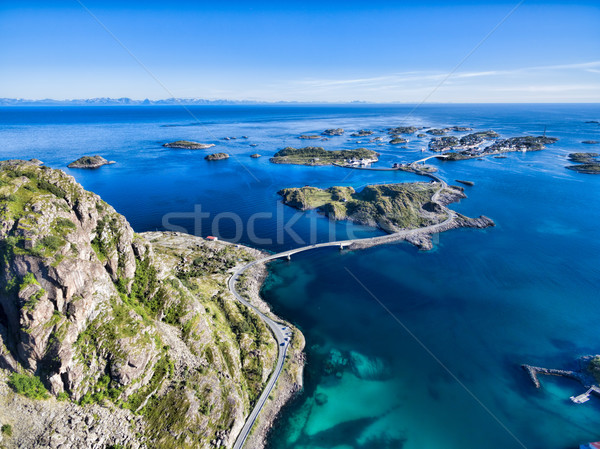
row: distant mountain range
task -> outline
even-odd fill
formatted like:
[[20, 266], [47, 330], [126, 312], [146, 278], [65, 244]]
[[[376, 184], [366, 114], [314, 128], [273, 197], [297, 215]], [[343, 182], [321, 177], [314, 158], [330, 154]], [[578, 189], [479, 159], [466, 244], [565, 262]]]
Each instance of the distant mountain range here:
[[[178, 98], [155, 100], [135, 100], [127, 97], [121, 98], [113, 98], [101, 97], [99, 98], [63, 100], [48, 99], [34, 100], [28, 99], [0, 98], [0, 106], [42, 106], [46, 105], [51, 106], [55, 105], [62, 106], [76, 106], [95, 105], [102, 106], [125, 105], [210, 105], [263, 104], [267, 103], [272, 104], [299, 104], [304, 102], [291, 101], [265, 102], [245, 100], [228, 100], [224, 99], [214, 100], [186, 98]], [[366, 103], [361, 101], [354, 101], [348, 103]], [[324, 103], [322, 102], [305, 102], [308, 103]]]

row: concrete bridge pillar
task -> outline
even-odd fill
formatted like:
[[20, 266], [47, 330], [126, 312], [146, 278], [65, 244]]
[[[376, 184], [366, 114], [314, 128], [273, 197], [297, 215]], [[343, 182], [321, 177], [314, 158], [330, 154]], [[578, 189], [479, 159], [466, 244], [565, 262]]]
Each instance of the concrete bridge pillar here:
[[291, 256], [289, 253], [287, 256], [287, 260], [290, 261], [291, 260]]

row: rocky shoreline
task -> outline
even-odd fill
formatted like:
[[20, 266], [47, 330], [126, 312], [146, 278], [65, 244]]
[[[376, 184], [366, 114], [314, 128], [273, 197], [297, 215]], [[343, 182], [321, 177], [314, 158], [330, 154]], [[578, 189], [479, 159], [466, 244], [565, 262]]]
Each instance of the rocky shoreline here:
[[432, 235], [455, 229], [466, 228], [483, 229], [496, 226], [493, 220], [483, 215], [477, 218], [472, 218], [457, 214], [457, 218], [451, 222], [438, 225], [435, 229], [430, 231], [415, 229], [413, 233], [406, 235], [391, 234], [380, 237], [376, 240], [372, 239], [354, 242], [347, 248], [350, 250], [364, 249], [384, 244], [390, 244], [405, 241], [417, 247], [419, 250], [426, 251], [433, 249]]
[[269, 432], [277, 419], [282, 408], [294, 397], [303, 390], [303, 372], [306, 359], [304, 351], [305, 339], [301, 331], [290, 323], [273, 314], [269, 306], [260, 295], [260, 290], [268, 275], [268, 270], [265, 264], [258, 264], [247, 270], [247, 288], [248, 300], [253, 306], [272, 319], [282, 322], [291, 328], [293, 336], [292, 341], [288, 349], [286, 363], [277, 383], [254, 425], [251, 433], [246, 440], [245, 447], [250, 448], [264, 448]]

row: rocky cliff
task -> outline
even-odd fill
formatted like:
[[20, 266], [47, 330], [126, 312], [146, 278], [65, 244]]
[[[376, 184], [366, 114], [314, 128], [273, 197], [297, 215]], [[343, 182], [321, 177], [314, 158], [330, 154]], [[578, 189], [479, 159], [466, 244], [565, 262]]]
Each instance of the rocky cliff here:
[[[4, 436], [2, 444], [8, 447], [194, 447], [230, 446], [271, 372], [278, 351], [271, 334], [254, 312], [233, 300], [226, 288], [227, 271], [259, 255], [258, 251], [173, 233], [135, 234], [125, 218], [94, 194], [86, 191], [64, 172], [22, 161], [0, 161], [0, 374], [13, 388], [0, 387], [0, 424], [12, 426], [11, 437]], [[49, 399], [27, 399], [27, 380], [39, 378], [49, 393]]]

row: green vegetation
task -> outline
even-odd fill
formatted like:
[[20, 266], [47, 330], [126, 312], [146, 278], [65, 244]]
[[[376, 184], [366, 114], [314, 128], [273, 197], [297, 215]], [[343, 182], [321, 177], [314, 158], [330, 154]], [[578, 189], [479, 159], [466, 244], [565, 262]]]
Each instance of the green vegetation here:
[[445, 214], [438, 210], [431, 201], [431, 197], [440, 186], [427, 183], [405, 183], [403, 184], [377, 185], [366, 186], [362, 191], [357, 193], [350, 187], [333, 187], [326, 189], [311, 187], [294, 188], [284, 189], [279, 192], [286, 204], [302, 210], [317, 209], [334, 220], [347, 219], [360, 223], [377, 226], [385, 230], [392, 231], [399, 229], [416, 228], [433, 224], [436, 220], [425, 214], [423, 209], [438, 212], [437, 221], [441, 221], [446, 218]]
[[26, 287], [30, 285], [34, 284], [39, 286], [40, 285], [36, 278], [34, 274], [30, 272], [28, 272], [23, 278], [22, 282], [20, 286], [20, 291], [22, 290]]
[[236, 265], [236, 259], [231, 256], [235, 256], [233, 248], [229, 246], [223, 246], [223, 247], [212, 249], [207, 248], [203, 253], [198, 255], [192, 259], [191, 263], [186, 267], [186, 271], [178, 271], [176, 276], [180, 279], [194, 278], [214, 274], [224, 274]]
[[148, 435], [153, 441], [153, 447], [160, 449], [170, 449], [178, 447], [184, 447], [185, 441], [188, 436], [187, 432], [188, 428], [188, 419], [186, 419], [186, 415], [190, 407], [190, 404], [185, 395], [185, 390], [176, 387], [160, 398], [152, 398], [149, 402], [145, 416], [148, 422]]
[[95, 231], [95, 236], [91, 243], [92, 247], [102, 262], [111, 257], [112, 251], [116, 251], [117, 243], [120, 237], [120, 224], [117, 215], [113, 216], [106, 215], [98, 221]]
[[[255, 351], [268, 344], [270, 340], [270, 334], [256, 313], [248, 308], [243, 306], [236, 301], [227, 301], [222, 296], [218, 296], [217, 301], [224, 314], [226, 320], [236, 338], [238, 344], [240, 348], [241, 369], [246, 382], [250, 403], [252, 404], [259, 398], [263, 385], [262, 376], [263, 370], [261, 362], [255, 355]], [[229, 352], [224, 348], [220, 348], [232, 376], [235, 375], [234, 363], [231, 359]]]
[[9, 424], [3, 424], [1, 428], [1, 433], [9, 437], [13, 436], [12, 435], [12, 426]]
[[371, 150], [360, 148], [353, 150], [326, 150], [322, 147], [306, 147], [297, 149], [292, 147], [287, 147], [275, 154], [269, 161], [276, 163], [304, 165], [330, 165], [335, 163], [342, 164], [348, 159], [373, 159], [377, 160], [379, 154]]
[[[24, 309], [33, 310], [38, 301], [41, 299], [46, 292], [43, 288], [39, 288], [35, 294], [31, 295], [27, 301], [23, 305]], [[40, 285], [33, 274], [34, 273], [28, 272], [23, 278], [22, 282], [19, 286], [19, 292], [23, 291], [27, 287], [30, 285], [35, 285], [39, 287]]]
[[[163, 353], [163, 355], [156, 364], [154, 368], [154, 372], [149, 383], [145, 386], [131, 395], [129, 397], [124, 406], [134, 411], [137, 411], [147, 398], [151, 396], [161, 386], [163, 382], [172, 377], [174, 369], [174, 365], [167, 355]], [[151, 411], [151, 409], [146, 409], [147, 411]]]
[[26, 374], [14, 373], [10, 376], [8, 384], [15, 392], [31, 399], [46, 399], [50, 397], [45, 387], [39, 377]]

